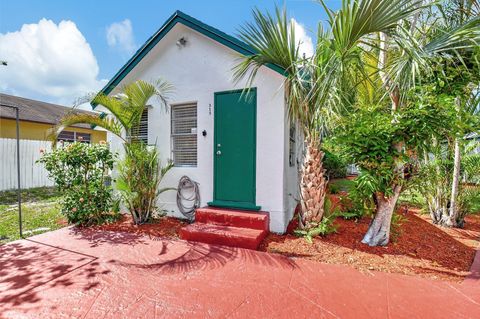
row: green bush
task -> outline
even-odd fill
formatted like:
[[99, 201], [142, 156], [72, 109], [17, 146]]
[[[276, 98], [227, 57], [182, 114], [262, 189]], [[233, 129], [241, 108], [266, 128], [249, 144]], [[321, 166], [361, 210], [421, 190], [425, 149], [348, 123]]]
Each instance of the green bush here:
[[54, 181], [56, 185], [63, 194], [61, 211], [66, 217], [69, 223], [80, 225], [89, 225], [102, 223], [115, 220], [118, 216], [118, 211], [111, 213], [112, 205], [112, 189], [105, 182], [108, 176], [108, 171], [112, 169], [115, 157], [109, 149], [108, 145], [104, 144], [96, 144], [92, 145], [76, 142], [75, 143], [67, 144], [48, 153], [44, 153], [38, 162], [43, 163], [49, 175]]
[[323, 160], [323, 167], [325, 168], [327, 175], [329, 179], [338, 178], [342, 178], [346, 177], [347, 173], [347, 169], [348, 163], [345, 156], [343, 151], [340, 147], [336, 146], [331, 142], [327, 140], [323, 143], [322, 150], [324, 154]]
[[141, 142], [136, 142], [129, 144], [125, 144], [125, 149], [126, 153], [125, 158], [119, 165], [119, 177], [117, 181], [117, 187], [120, 192], [122, 198], [132, 216], [133, 220], [135, 224], [142, 224], [148, 222], [154, 215], [159, 213], [156, 204], [159, 195], [165, 191], [170, 190], [175, 190], [175, 188], [165, 188], [159, 189], [159, 185], [164, 175], [173, 167], [173, 163], [167, 163], [165, 167], [161, 167], [158, 157], [158, 152], [156, 147], [150, 147]]
[[301, 228], [294, 230], [294, 234], [299, 237], [304, 237], [307, 242], [312, 243], [314, 238], [318, 236], [326, 236], [337, 231], [338, 226], [334, 224], [334, 222], [339, 213], [338, 214], [338, 210], [332, 210], [332, 205], [331, 201], [327, 198], [324, 205], [325, 214], [320, 222], [311, 222], [310, 225], [312, 226], [307, 229], [301, 229]]

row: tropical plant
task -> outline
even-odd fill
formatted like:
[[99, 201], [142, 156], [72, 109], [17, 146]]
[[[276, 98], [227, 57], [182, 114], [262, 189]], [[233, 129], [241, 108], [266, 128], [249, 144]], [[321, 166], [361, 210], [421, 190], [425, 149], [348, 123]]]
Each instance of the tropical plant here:
[[[369, 86], [376, 86], [389, 96], [390, 105], [386, 104], [383, 98], [378, 101], [362, 101], [366, 94], [355, 95], [354, 110], [365, 107], [379, 107], [385, 121], [378, 129], [372, 128], [367, 132], [363, 131], [361, 123], [356, 123], [357, 127], [353, 133], [369, 134], [368, 139], [373, 140], [377, 134], [383, 136], [388, 142], [379, 139], [368, 149], [361, 150], [354, 155], [366, 165], [361, 168], [367, 171], [373, 163], [382, 169], [376, 171], [370, 170], [370, 174], [376, 176], [378, 188], [374, 193], [376, 206], [375, 216], [362, 242], [372, 246], [385, 245], [389, 243], [391, 220], [400, 194], [405, 187], [411, 174], [412, 164], [422, 148], [426, 147], [441, 127], [434, 121], [440, 114], [431, 113], [428, 109], [431, 105], [424, 103], [415, 106], [413, 101], [419, 100], [419, 96], [409, 100], [409, 93], [424, 79], [429, 76], [436, 65], [456, 59], [461, 62], [465, 52], [472, 52], [478, 48], [480, 19], [476, 17], [468, 19], [457, 25], [449, 25], [439, 24], [440, 17], [432, 18], [436, 11], [427, 6], [423, 7], [421, 2], [409, 2], [415, 8], [398, 23], [387, 31], [380, 31], [378, 37], [365, 38], [363, 53], [365, 61], [373, 60], [361, 74]], [[430, 113], [431, 119], [423, 119], [422, 113]], [[373, 73], [368, 72], [369, 67], [375, 69]], [[432, 135], [426, 134], [421, 125], [427, 125], [423, 128]], [[356, 91], [365, 86], [360, 83]], [[351, 142], [357, 138], [352, 136]], [[369, 127], [366, 121], [364, 127]]]
[[345, 150], [341, 149], [338, 144], [332, 142], [328, 140], [323, 140], [322, 151], [324, 154], [323, 163], [328, 179], [330, 180], [334, 178], [344, 178], [347, 174], [347, 170], [348, 162], [345, 155]]
[[91, 100], [91, 104], [95, 105], [99, 105], [108, 111], [108, 115], [104, 113], [100, 115], [89, 113], [74, 113], [68, 114], [60, 120], [59, 124], [52, 129], [49, 135], [52, 141], [56, 141], [57, 136], [67, 127], [76, 124], [89, 124], [103, 128], [116, 135], [126, 143], [134, 142], [139, 133], [134, 130], [138, 129], [142, 114], [151, 99], [156, 98], [162, 106], [166, 107], [168, 94], [172, 91], [172, 86], [167, 82], [161, 80], [151, 83], [142, 80], [138, 80], [122, 87], [119, 94], [111, 96], [101, 93], [95, 94]]
[[240, 38], [255, 49], [256, 53], [242, 58], [240, 63], [235, 67], [234, 74], [237, 80], [247, 77], [247, 84], [251, 86], [260, 68], [266, 65], [277, 65], [285, 70], [284, 88], [290, 119], [299, 123], [305, 138], [304, 158], [301, 173], [300, 193], [302, 210], [300, 216], [300, 227], [306, 229], [314, 226], [323, 218], [326, 187], [326, 180], [322, 164], [323, 154], [320, 149], [322, 133], [328, 126], [328, 120], [335, 117], [336, 111], [352, 99], [352, 86], [361, 73], [355, 72], [365, 68], [360, 68], [362, 52], [367, 39], [376, 33], [393, 29], [399, 22], [417, 10], [417, 4], [422, 1], [400, 0], [385, 1], [377, 0], [343, 0], [339, 12], [333, 12], [322, 3], [329, 17], [330, 31], [324, 30], [322, 23], [319, 23], [316, 52], [312, 58], [301, 57], [299, 53], [299, 44], [295, 36], [294, 27], [289, 21], [285, 10], [276, 9], [276, 15], [264, 14], [257, 9], [253, 10], [254, 22], [246, 24], [240, 31]]
[[150, 147], [142, 143], [132, 143], [125, 146], [126, 155], [124, 160], [120, 164], [118, 168], [119, 174], [116, 185], [123, 199], [127, 206], [135, 224], [142, 224], [148, 222], [151, 218], [160, 215], [156, 205], [159, 194], [169, 190], [175, 190], [175, 188], [158, 188], [164, 176], [174, 165], [170, 162], [161, 167], [158, 157], [158, 152], [156, 147]]
[[[425, 204], [425, 208], [429, 213], [434, 224], [444, 225], [446, 219], [450, 219], [450, 212], [452, 184], [453, 160], [453, 148], [447, 144], [444, 144], [439, 147], [439, 151], [428, 154], [421, 166], [418, 175], [414, 180], [413, 188], [424, 198]], [[461, 159], [461, 169], [460, 174], [462, 181], [459, 185], [458, 192], [456, 198], [456, 214], [454, 220], [456, 227], [463, 227], [466, 215], [470, 213], [475, 213], [477, 208], [474, 204], [480, 202], [480, 154], [472, 153], [472, 147], [478, 146], [477, 142], [462, 150]]]
[[108, 177], [109, 170], [113, 169], [114, 157], [107, 144], [97, 144], [91, 145], [84, 143], [75, 142], [53, 150], [42, 155], [38, 162], [44, 164], [49, 176], [63, 193], [61, 211], [66, 217], [69, 223], [80, 225], [90, 225], [113, 221], [118, 217], [118, 210], [113, 209], [114, 200], [111, 187], [107, 185], [106, 181]]
[[330, 200], [327, 199], [324, 206], [325, 214], [320, 222], [312, 223], [308, 229], [298, 229], [294, 230], [294, 235], [305, 238], [306, 241], [311, 244], [313, 243], [313, 238], [320, 236], [324, 237], [328, 235], [337, 231], [338, 226], [334, 224], [335, 219], [339, 216], [341, 216], [341, 212], [337, 209], [334, 209]]
[[149, 220], [156, 207], [156, 200], [159, 194], [158, 185], [161, 179], [171, 166], [170, 164], [160, 169], [157, 150], [149, 150], [145, 144], [137, 138], [142, 114], [153, 98], [157, 98], [162, 106], [167, 107], [167, 97], [172, 89], [171, 85], [161, 79], [154, 83], [139, 80], [122, 87], [120, 93], [113, 96], [109, 96], [102, 93], [95, 95], [92, 100], [92, 104], [99, 105], [109, 112], [107, 116], [102, 115], [79, 113], [66, 115], [52, 131], [50, 135], [53, 141], [63, 129], [74, 124], [85, 123], [104, 128], [124, 140], [125, 158], [121, 166], [121, 177], [117, 186], [121, 192], [122, 197], [132, 216], [135, 224], [143, 223]]

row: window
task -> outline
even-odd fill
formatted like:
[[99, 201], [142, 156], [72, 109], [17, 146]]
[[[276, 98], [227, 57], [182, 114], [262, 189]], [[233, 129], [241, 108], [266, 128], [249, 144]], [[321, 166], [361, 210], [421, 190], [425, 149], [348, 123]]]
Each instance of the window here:
[[90, 143], [91, 141], [91, 134], [89, 133], [84, 133], [69, 131], [63, 131], [58, 135], [57, 140], [59, 141], [70, 142], [74, 142], [76, 141], [84, 143]]
[[148, 144], [148, 107], [146, 107], [142, 113], [141, 119], [139, 125], [137, 126], [132, 127], [131, 136], [132, 140], [141, 141], [145, 143], [146, 144]]
[[296, 158], [296, 151], [295, 153], [296, 145], [296, 132], [295, 125], [294, 123], [290, 123], [289, 136], [289, 166], [291, 167], [295, 166]]
[[197, 104], [183, 104], [181, 105], [172, 105], [171, 110], [171, 123], [172, 157], [175, 166], [197, 166]]

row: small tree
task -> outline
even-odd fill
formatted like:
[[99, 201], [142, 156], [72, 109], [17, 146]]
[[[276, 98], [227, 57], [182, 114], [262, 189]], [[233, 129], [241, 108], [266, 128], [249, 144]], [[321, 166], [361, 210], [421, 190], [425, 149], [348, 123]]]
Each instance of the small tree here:
[[106, 179], [108, 176], [108, 171], [112, 169], [115, 157], [110, 151], [107, 144], [97, 144], [91, 145], [84, 143], [75, 142], [56, 149], [48, 153], [44, 153], [38, 162], [43, 163], [49, 174], [49, 177], [53, 179], [56, 185], [63, 192], [62, 207], [62, 212], [66, 217], [69, 223], [80, 225], [100, 224], [101, 223], [115, 220], [118, 216], [117, 212], [112, 212], [112, 190], [110, 186], [107, 186]]
[[116, 135], [124, 141], [125, 155], [126, 157], [122, 165], [121, 177], [119, 187], [122, 197], [132, 216], [135, 224], [147, 222], [156, 206], [155, 202], [159, 193], [157, 188], [163, 174], [169, 170], [170, 164], [160, 170], [158, 160], [157, 150], [148, 150], [147, 146], [137, 139], [139, 126], [142, 114], [151, 99], [157, 98], [162, 106], [167, 107], [167, 95], [172, 89], [171, 85], [164, 81], [159, 80], [155, 84], [139, 80], [122, 87], [121, 92], [113, 97], [103, 94], [98, 94], [92, 99], [92, 103], [102, 106], [111, 113], [106, 116], [101, 116], [94, 114], [70, 114], [63, 118], [53, 130], [51, 136], [54, 141], [63, 129], [74, 124], [85, 123], [101, 127]]
[[[388, 96], [390, 101], [388, 109], [390, 113], [390, 132], [398, 132], [404, 124], [397, 120], [397, 116], [402, 113], [404, 108], [409, 108], [411, 101], [407, 98], [410, 91], [423, 79], [431, 73], [432, 67], [438, 63], [456, 59], [462, 60], [463, 53], [467, 51], [478, 50], [480, 18], [476, 17], [471, 17], [456, 24], [441, 24], [443, 17], [434, 15], [443, 10], [433, 12], [427, 7], [423, 12], [425, 16], [415, 14], [409, 19], [405, 19], [387, 31], [380, 31], [377, 37], [373, 37], [368, 41], [378, 44], [366, 51], [367, 55], [376, 59], [377, 71], [382, 83], [381, 87]], [[388, 148], [393, 151], [384, 166], [387, 185], [380, 184], [375, 193], [376, 199], [376, 209], [374, 218], [362, 242], [372, 246], [385, 245], [389, 243], [391, 221], [399, 197], [405, 185], [405, 181], [409, 167], [405, 158], [410, 152], [411, 140], [400, 138], [389, 139], [393, 143]], [[418, 1], [414, 4], [417, 8], [416, 12], [423, 8]], [[412, 130], [413, 135], [405, 134], [404, 137], [415, 137], [416, 131]], [[364, 154], [374, 155], [376, 153], [365, 152]], [[370, 157], [370, 161], [376, 161], [375, 157]], [[399, 138], [403, 135], [394, 134]]]
[[313, 57], [302, 57], [299, 52], [299, 42], [295, 35], [295, 26], [288, 20], [286, 11], [277, 9], [274, 16], [253, 10], [254, 23], [247, 23], [240, 31], [240, 38], [255, 49], [256, 53], [241, 58], [240, 62], [235, 68], [235, 78], [238, 80], [246, 77], [250, 87], [258, 71], [262, 66], [275, 65], [282, 67], [285, 71], [284, 90], [290, 120], [298, 123], [305, 138], [300, 186], [301, 205], [300, 224], [301, 228], [306, 229], [317, 226], [324, 216], [324, 207], [326, 191], [326, 180], [321, 148], [322, 136], [322, 127], [328, 126], [333, 114], [350, 102], [358, 76], [363, 69], [361, 55], [370, 38], [374, 33], [393, 29], [402, 20], [417, 10], [417, 4], [422, 0], [366, 0], [362, 1], [344, 0], [338, 12], [333, 12], [321, 1], [327, 14], [331, 30], [325, 30], [322, 22], [318, 23], [317, 46]]

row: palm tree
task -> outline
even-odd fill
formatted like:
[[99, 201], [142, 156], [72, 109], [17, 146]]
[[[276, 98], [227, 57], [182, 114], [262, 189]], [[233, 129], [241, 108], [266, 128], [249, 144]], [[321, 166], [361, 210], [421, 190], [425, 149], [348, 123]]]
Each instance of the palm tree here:
[[56, 141], [58, 134], [66, 127], [80, 123], [89, 124], [104, 128], [119, 137], [124, 142], [125, 158], [119, 165], [119, 176], [116, 185], [126, 206], [130, 213], [135, 224], [142, 224], [148, 221], [155, 211], [158, 196], [163, 192], [173, 188], [165, 188], [159, 189], [159, 185], [163, 177], [173, 165], [169, 163], [162, 168], [158, 159], [158, 152], [156, 148], [150, 149], [142, 142], [137, 140], [139, 126], [142, 114], [151, 99], [157, 98], [162, 106], [167, 107], [167, 95], [172, 89], [171, 85], [164, 81], [158, 80], [155, 84], [139, 80], [123, 87], [120, 94], [109, 96], [101, 93], [94, 96], [91, 102], [105, 108], [110, 114], [106, 116], [93, 114], [73, 113], [66, 115], [50, 133], [51, 140]]
[[330, 30], [325, 30], [319, 22], [316, 51], [312, 58], [301, 57], [299, 53], [299, 44], [295, 36], [294, 27], [287, 18], [286, 10], [277, 8], [274, 16], [261, 12], [255, 8], [253, 12], [254, 22], [246, 24], [240, 31], [240, 38], [256, 50], [255, 54], [243, 57], [234, 70], [235, 80], [247, 77], [247, 85], [251, 86], [259, 69], [263, 66], [272, 64], [282, 67], [286, 72], [284, 85], [289, 117], [301, 126], [305, 140], [303, 164], [301, 170], [300, 192], [302, 209], [300, 219], [300, 227], [305, 228], [315, 227], [324, 215], [324, 203], [326, 191], [326, 182], [322, 161], [320, 126], [327, 124], [329, 117], [351, 100], [352, 76], [357, 70], [363, 70], [361, 55], [369, 37], [378, 32], [387, 31], [396, 27], [399, 22], [416, 11], [420, 0], [394, 0], [390, 1], [374, 0], [343, 0], [341, 8], [338, 12], [333, 12], [321, 2], [329, 18]]
[[154, 83], [150, 83], [142, 80], [139, 80], [126, 85], [121, 88], [121, 93], [113, 96], [109, 96], [102, 93], [94, 95], [90, 103], [104, 107], [110, 113], [100, 115], [84, 113], [74, 113], [68, 114], [60, 120], [59, 124], [52, 129], [49, 136], [54, 142], [62, 130], [69, 126], [82, 123], [103, 128], [119, 137], [126, 143], [130, 143], [137, 135], [135, 131], [139, 126], [142, 114], [146, 108], [149, 101], [153, 98], [157, 98], [162, 106], [166, 107], [168, 94], [172, 91], [172, 86], [163, 80], [159, 80]]
[[[407, 94], [417, 83], [430, 74], [434, 66], [446, 62], [463, 63], [462, 56], [464, 52], [477, 48], [480, 38], [479, 26], [480, 21], [478, 17], [467, 19], [457, 24], [438, 24], [438, 18], [430, 19], [427, 14], [431, 14], [430, 7], [421, 7], [419, 3], [419, 9], [425, 9], [426, 18], [415, 14], [411, 20], [406, 19], [388, 32], [380, 32], [379, 37], [372, 40], [378, 43], [378, 47], [371, 51], [371, 55], [377, 53], [377, 65], [378, 73], [383, 83], [383, 88], [390, 98], [391, 104], [390, 111], [394, 116], [405, 106], [408, 99]], [[404, 142], [400, 140], [392, 146], [400, 156], [395, 157], [396, 165], [392, 172], [392, 183], [386, 186], [387, 192], [376, 192], [375, 197], [377, 205], [375, 216], [362, 242], [374, 246], [387, 244], [389, 240], [390, 225], [394, 210], [405, 181], [405, 168], [402, 157], [406, 152]], [[391, 124], [396, 125], [396, 121]]]

